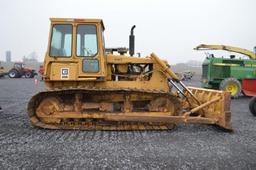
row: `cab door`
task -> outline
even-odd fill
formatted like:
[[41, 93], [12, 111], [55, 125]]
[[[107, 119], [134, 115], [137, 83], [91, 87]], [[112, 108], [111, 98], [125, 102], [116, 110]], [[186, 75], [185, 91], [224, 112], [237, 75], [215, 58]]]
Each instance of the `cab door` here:
[[104, 71], [104, 56], [102, 48], [101, 29], [100, 24], [94, 23], [88, 23], [84, 24], [83, 23], [79, 24], [76, 24], [76, 38], [75, 55], [79, 62], [78, 79], [84, 80], [89, 79], [87, 80], [92, 80], [92, 78], [99, 80], [104, 79], [105, 74]]

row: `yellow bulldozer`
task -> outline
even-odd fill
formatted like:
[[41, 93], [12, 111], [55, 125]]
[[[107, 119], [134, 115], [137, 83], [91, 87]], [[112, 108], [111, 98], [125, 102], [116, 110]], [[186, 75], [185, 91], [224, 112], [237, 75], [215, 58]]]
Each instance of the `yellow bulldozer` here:
[[217, 125], [227, 130], [232, 130], [230, 120], [231, 116], [230, 109], [230, 94], [227, 92], [191, 87], [186, 87], [179, 79], [171, 69], [170, 65], [166, 61], [162, 60], [154, 53], [144, 57], [134, 57], [134, 39], [135, 41], [134, 30], [135, 26], [132, 27], [129, 39], [129, 53], [127, 48], [113, 48], [110, 50], [105, 48], [104, 37], [104, 27], [102, 19], [90, 19], [50, 18], [51, 24], [49, 43], [44, 62], [44, 70], [43, 79], [47, 88], [47, 91], [40, 92], [32, 97], [28, 104], [28, 113], [31, 122], [34, 126], [39, 127], [53, 129], [73, 129], [96, 130], [157, 130], [172, 129], [177, 123], [196, 123]]

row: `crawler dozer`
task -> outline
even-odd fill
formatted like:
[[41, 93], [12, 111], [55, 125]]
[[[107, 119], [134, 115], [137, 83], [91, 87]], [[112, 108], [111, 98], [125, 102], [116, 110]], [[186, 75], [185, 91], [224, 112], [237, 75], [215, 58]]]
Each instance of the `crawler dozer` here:
[[196, 123], [217, 125], [223, 129], [232, 130], [230, 122], [230, 94], [227, 92], [191, 87], [186, 87], [179, 79], [171, 69], [170, 65], [166, 61], [162, 60], [154, 53], [144, 57], [134, 57], [134, 41], [135, 37], [133, 33], [135, 26], [132, 26], [129, 45], [129, 55], [127, 48], [111, 48], [111, 50], [106, 49], [103, 36], [104, 28], [102, 20], [98, 19], [74, 19], [52, 18], [49, 43], [44, 62], [44, 70], [43, 79], [47, 88], [47, 91], [40, 92], [32, 97], [28, 104], [28, 114], [33, 125], [39, 127], [53, 129], [73, 129], [96, 130], [157, 130], [172, 129], [177, 123]]

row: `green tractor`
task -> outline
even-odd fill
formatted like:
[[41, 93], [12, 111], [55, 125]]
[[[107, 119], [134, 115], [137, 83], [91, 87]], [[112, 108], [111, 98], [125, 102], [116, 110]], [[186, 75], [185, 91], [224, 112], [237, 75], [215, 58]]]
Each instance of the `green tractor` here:
[[256, 93], [256, 87], [254, 87], [256, 79], [256, 57], [255, 52], [250, 51], [242, 48], [228, 46], [220, 45], [207, 45], [201, 44], [194, 49], [197, 50], [223, 50], [242, 54], [247, 56], [251, 59], [236, 59], [234, 55], [231, 55], [230, 58], [215, 58], [213, 54], [207, 56], [202, 65], [202, 87], [207, 88], [224, 90], [230, 92], [232, 97], [236, 98], [240, 96], [241, 92], [247, 96], [254, 96]]

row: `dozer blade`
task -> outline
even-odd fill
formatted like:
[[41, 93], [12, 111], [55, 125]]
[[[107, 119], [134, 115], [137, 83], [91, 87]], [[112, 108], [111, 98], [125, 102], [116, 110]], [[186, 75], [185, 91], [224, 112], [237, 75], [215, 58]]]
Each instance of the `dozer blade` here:
[[176, 122], [193, 123], [198, 123], [215, 124], [223, 128], [228, 130], [232, 130], [230, 122], [231, 117], [230, 108], [230, 94], [227, 92], [191, 87], [186, 87], [179, 79], [167, 64], [162, 61], [156, 54], [152, 53], [150, 56], [152, 60], [153, 60], [160, 66], [162, 73], [167, 77], [170, 88], [174, 87], [178, 92], [180, 94], [184, 97], [183, 104], [183, 108], [180, 108], [180, 110], [185, 110], [177, 117]]
[[[231, 122], [231, 115], [230, 106], [231, 96], [229, 92], [207, 89], [192, 87], [188, 87], [188, 88], [194, 95], [198, 100], [201, 104], [197, 106], [192, 109], [189, 114], [192, 115], [197, 112], [199, 118], [203, 117], [207, 119], [209, 119], [213, 121], [215, 125], [217, 125], [224, 129], [232, 131]], [[200, 119], [199, 121], [195, 121], [195, 123], [201, 123]], [[192, 99], [187, 99], [192, 103], [193, 103]]]

